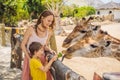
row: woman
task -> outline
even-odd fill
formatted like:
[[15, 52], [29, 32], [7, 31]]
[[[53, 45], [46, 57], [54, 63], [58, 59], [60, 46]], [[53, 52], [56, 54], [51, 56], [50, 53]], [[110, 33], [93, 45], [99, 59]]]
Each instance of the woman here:
[[[49, 11], [43, 11], [38, 19], [38, 20], [35, 26], [33, 28], [32, 26], [27, 29], [24, 35], [23, 42], [22, 40], [21, 47], [22, 49], [25, 54], [24, 62], [23, 67], [22, 76], [22, 80], [31, 80], [29, 65], [30, 55], [29, 49], [28, 49], [30, 44], [33, 42], [39, 42], [43, 45], [48, 45], [49, 43], [49, 39], [50, 41], [51, 36], [53, 36], [53, 28], [55, 27], [53, 27], [55, 23], [55, 19], [53, 13]], [[50, 73], [48, 70], [47, 74], [47, 78], [48, 76], [47, 80], [52, 80], [51, 75], [50, 77]], [[44, 59], [45, 61], [44, 57], [45, 56], [41, 57], [41, 60], [44, 66]]]

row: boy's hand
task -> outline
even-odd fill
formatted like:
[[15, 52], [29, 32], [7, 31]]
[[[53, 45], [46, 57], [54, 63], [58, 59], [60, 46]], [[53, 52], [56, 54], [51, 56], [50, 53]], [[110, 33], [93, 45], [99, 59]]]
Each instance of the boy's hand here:
[[56, 61], [58, 57], [58, 55], [56, 53], [52, 59], [52, 61]]
[[48, 55], [45, 57], [47, 62], [48, 62]]

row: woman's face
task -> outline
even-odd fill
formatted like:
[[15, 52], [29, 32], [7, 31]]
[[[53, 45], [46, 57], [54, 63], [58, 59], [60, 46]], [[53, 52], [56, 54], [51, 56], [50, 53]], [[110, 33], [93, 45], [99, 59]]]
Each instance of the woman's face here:
[[51, 24], [52, 24], [53, 20], [53, 15], [49, 15], [51, 16], [48, 16], [44, 18], [43, 19], [43, 23], [44, 27], [48, 29]]

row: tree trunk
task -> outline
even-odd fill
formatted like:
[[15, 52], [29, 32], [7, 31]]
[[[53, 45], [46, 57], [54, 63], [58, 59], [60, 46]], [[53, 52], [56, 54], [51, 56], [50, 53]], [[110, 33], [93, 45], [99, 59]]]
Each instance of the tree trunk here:
[[5, 25], [4, 24], [0, 24], [1, 31], [2, 35], [1, 34], [2, 42], [2, 46], [5, 46], [6, 41], [5, 38]]
[[55, 16], [55, 24], [56, 22], [55, 30], [55, 34], [57, 34], [57, 35], [61, 33], [62, 31], [63, 33], [63, 29], [60, 25], [60, 11], [56, 10], [54, 11], [53, 12]]
[[54, 28], [57, 30], [61, 30], [62, 29], [60, 25], [60, 18], [57, 14], [57, 16], [55, 16], [56, 27]]

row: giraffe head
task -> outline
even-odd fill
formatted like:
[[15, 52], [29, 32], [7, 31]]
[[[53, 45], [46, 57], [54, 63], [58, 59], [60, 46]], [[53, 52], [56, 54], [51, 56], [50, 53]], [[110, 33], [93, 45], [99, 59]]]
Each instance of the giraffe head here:
[[[120, 46], [117, 46], [119, 45], [114, 43], [119, 43], [120, 45], [120, 40], [117, 39], [108, 34], [106, 31], [101, 30], [101, 26], [100, 25], [96, 25], [92, 24], [89, 23], [90, 19], [88, 19], [88, 20], [82, 23], [81, 23], [74, 28], [73, 30], [64, 41], [62, 46], [68, 49], [64, 50], [63, 51], [64, 54], [63, 59], [64, 57], [70, 59], [75, 56], [91, 57], [107, 56], [112, 56], [112, 52], [113, 54], [114, 52], [116, 57], [116, 54], [118, 57], [118, 54], [115, 53], [118, 53], [120, 53]], [[115, 48], [116, 47], [118, 48]]]
[[91, 19], [92, 20], [94, 18], [90, 17], [89, 19], [84, 22], [77, 25], [76, 26], [73, 30], [68, 36], [69, 37], [65, 37], [67, 38], [63, 41], [62, 47], [68, 48], [71, 44], [72, 43], [77, 41], [83, 38], [86, 34], [92, 25], [89, 23]]

